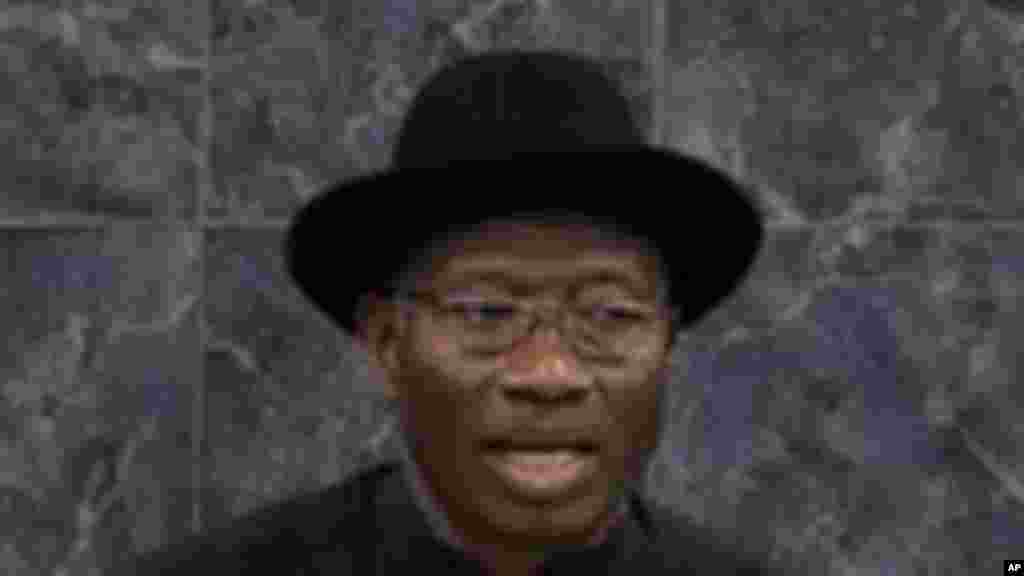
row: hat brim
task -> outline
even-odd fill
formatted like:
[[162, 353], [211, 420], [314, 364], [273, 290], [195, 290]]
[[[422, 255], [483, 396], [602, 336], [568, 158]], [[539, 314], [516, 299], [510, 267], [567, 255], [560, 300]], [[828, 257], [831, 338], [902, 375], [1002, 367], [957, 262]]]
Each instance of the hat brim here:
[[494, 218], [516, 214], [552, 211], [578, 213], [609, 220], [654, 243], [669, 270], [672, 302], [679, 309], [678, 328], [689, 328], [734, 292], [752, 266], [765, 240], [763, 217], [755, 195], [722, 172], [697, 159], [670, 151], [643, 147], [467, 163], [440, 169], [387, 170], [326, 188], [298, 211], [287, 232], [284, 247], [287, 272], [312, 303], [349, 334], [356, 332], [356, 308], [361, 297], [369, 292], [387, 293], [397, 269], [441, 231], [460, 229]]

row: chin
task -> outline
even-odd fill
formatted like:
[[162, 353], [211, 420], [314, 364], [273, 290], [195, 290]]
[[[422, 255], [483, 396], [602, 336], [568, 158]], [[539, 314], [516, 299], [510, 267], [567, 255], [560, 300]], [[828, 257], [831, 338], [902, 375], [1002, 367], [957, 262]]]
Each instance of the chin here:
[[590, 535], [602, 526], [609, 514], [610, 494], [606, 487], [592, 487], [561, 499], [543, 502], [533, 501], [511, 495], [500, 487], [475, 495], [477, 510], [483, 513], [486, 522], [497, 532], [506, 536], [555, 543], [559, 541], [576, 542], [589, 539]]

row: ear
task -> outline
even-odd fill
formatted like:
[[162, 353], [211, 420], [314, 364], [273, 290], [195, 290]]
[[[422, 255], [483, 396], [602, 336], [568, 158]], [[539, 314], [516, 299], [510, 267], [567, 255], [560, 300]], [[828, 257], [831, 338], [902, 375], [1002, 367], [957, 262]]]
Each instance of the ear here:
[[396, 397], [399, 371], [398, 350], [402, 331], [399, 310], [392, 300], [373, 293], [368, 293], [361, 298], [357, 310], [357, 339], [365, 348], [376, 376], [380, 379], [386, 397], [390, 400]]

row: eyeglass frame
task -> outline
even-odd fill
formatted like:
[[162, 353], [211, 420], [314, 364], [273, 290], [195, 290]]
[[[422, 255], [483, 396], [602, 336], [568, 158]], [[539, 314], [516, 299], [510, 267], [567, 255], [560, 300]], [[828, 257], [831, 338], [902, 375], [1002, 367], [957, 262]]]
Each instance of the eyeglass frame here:
[[[549, 322], [552, 315], [557, 316], [557, 325], [560, 336], [565, 337], [566, 332], [570, 332], [568, 339], [576, 349], [584, 344], [585, 335], [579, 333], [579, 330], [570, 330], [567, 326], [566, 316], [572, 317], [573, 305], [563, 301], [554, 306], [540, 306], [533, 302], [525, 305], [520, 301], [503, 296], [503, 303], [516, 306], [520, 312], [525, 311], [531, 319], [523, 334], [512, 339], [509, 343], [490, 347], [468, 347], [460, 341], [463, 352], [470, 354], [500, 354], [514, 348], [531, 336], [540, 324]], [[433, 290], [406, 290], [395, 294], [393, 298], [397, 303], [416, 304], [427, 304], [432, 311], [444, 315], [457, 313], [446, 305], [445, 296]], [[681, 312], [678, 307], [670, 306], [663, 298], [653, 302], [647, 302], [643, 304], [654, 309], [653, 315], [659, 320], [667, 319], [669, 324], [669, 338], [679, 328]], [[587, 353], [588, 356], [626, 360], [630, 359], [631, 353], [605, 349]]]

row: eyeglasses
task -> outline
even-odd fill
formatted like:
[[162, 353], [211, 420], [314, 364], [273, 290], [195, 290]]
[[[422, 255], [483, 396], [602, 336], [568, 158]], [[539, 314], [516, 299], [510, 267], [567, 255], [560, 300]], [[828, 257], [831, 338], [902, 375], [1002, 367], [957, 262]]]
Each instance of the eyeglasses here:
[[444, 327], [455, 335], [461, 348], [469, 354], [494, 354], [506, 351], [525, 339], [542, 321], [547, 322], [555, 315], [563, 336], [567, 336], [582, 354], [595, 358], [625, 360], [635, 356], [637, 351], [650, 345], [660, 332], [661, 323], [668, 319], [671, 329], [676, 328], [678, 312], [660, 305], [619, 298], [591, 298], [586, 301], [543, 307], [527, 302], [506, 297], [484, 296], [446, 296], [421, 291], [400, 294], [396, 300], [427, 305], [441, 318]]

